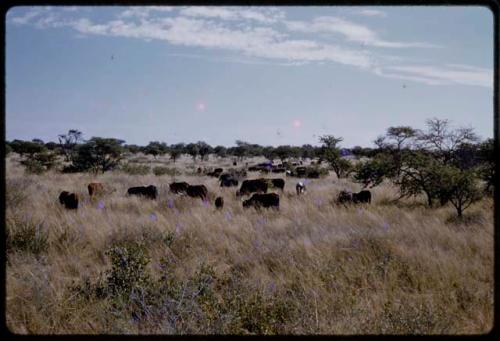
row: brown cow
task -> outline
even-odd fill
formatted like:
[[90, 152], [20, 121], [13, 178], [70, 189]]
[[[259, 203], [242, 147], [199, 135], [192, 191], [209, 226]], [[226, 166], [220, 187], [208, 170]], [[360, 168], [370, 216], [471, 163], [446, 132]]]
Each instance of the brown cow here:
[[186, 190], [186, 194], [191, 197], [198, 197], [204, 200], [206, 199], [208, 192], [207, 188], [203, 185], [195, 185], [191, 186], [190, 184]]
[[104, 187], [102, 183], [95, 182], [88, 184], [88, 190], [90, 198], [93, 199], [97, 196], [103, 193], [104, 193]]

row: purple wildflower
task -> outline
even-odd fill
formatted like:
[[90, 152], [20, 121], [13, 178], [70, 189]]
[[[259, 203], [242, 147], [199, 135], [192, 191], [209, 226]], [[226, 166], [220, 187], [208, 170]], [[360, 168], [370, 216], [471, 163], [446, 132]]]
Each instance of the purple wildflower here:
[[152, 213], [150, 216], [150, 220], [153, 221], [157, 221], [157, 217], [155, 213]]
[[264, 218], [259, 217], [256, 222], [259, 226], [264, 226], [266, 223], [266, 219]]
[[225, 218], [228, 222], [229, 221], [232, 219], [231, 213], [228, 211], [226, 211], [225, 214]]
[[389, 232], [388, 231], [390, 227], [390, 223], [389, 225], [386, 221], [383, 225], [383, 228], [385, 232]]
[[174, 208], [174, 203], [172, 199], [169, 199], [167, 202], [167, 207], [170, 208]]
[[181, 224], [180, 223], [176, 223], [176, 233], [179, 234], [181, 230]]
[[99, 209], [103, 209], [105, 208], [105, 204], [104, 201], [99, 201], [97, 208]]
[[314, 200], [316, 201], [315, 202], [316, 206], [318, 206], [318, 207], [322, 205], [322, 200], [318, 198]]
[[205, 207], [209, 207], [209, 203], [208, 200], [204, 199], [206, 200], [203, 200], [203, 204]]

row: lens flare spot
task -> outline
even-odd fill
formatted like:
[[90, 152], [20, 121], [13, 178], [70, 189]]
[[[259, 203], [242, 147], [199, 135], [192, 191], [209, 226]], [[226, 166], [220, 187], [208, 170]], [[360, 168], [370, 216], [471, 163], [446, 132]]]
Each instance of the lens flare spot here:
[[196, 110], [200, 112], [204, 112], [206, 109], [206, 104], [203, 102], [198, 102], [196, 105]]
[[296, 128], [300, 128], [301, 126], [301, 121], [297, 119], [296, 118], [293, 122], [293, 127]]

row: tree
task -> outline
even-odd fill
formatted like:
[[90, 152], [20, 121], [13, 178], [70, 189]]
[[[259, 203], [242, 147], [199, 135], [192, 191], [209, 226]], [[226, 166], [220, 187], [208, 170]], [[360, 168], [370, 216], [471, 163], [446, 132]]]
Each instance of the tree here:
[[214, 152], [217, 156], [217, 157], [221, 158], [226, 156], [227, 152], [227, 148], [221, 145], [219, 145], [214, 148]]
[[179, 144], [171, 145], [170, 148], [170, 159], [175, 163], [178, 158], [183, 154], [185, 147], [184, 143], [177, 143]]
[[163, 142], [156, 141], [152, 141], [143, 149], [144, 153], [148, 155], [152, 155], [156, 159], [158, 155], [163, 155], [167, 153], [168, 149], [167, 145]]
[[441, 168], [442, 173], [441, 191], [452, 204], [455, 208], [457, 212], [457, 216], [461, 218], [465, 209], [475, 202], [481, 199], [481, 193], [477, 185], [477, 178], [473, 170], [460, 170], [459, 168], [452, 166], [445, 166]]
[[113, 138], [107, 138], [93, 137], [84, 144], [78, 145], [72, 158], [72, 167], [68, 170], [79, 171], [92, 171], [97, 173], [99, 171], [103, 172], [114, 169], [119, 163], [122, 157], [124, 151], [123, 144], [125, 141]]
[[358, 164], [355, 169], [354, 181], [363, 184], [363, 188], [369, 187], [372, 188], [380, 184], [386, 178], [392, 178], [395, 174], [396, 170], [395, 166], [391, 157], [386, 154], [379, 154], [371, 160]]
[[400, 186], [400, 198], [405, 197], [418, 195], [424, 193], [427, 198], [427, 203], [429, 207], [433, 206], [435, 200], [441, 196], [443, 198], [441, 183], [442, 183], [444, 174], [441, 170], [442, 164], [433, 157], [433, 156], [421, 151], [416, 151], [404, 156], [403, 165], [401, 169], [401, 173], [399, 178], [395, 180], [395, 183]]
[[478, 148], [478, 158], [479, 160], [478, 173], [480, 177], [485, 183], [485, 191], [491, 194], [494, 186], [495, 178], [495, 160], [498, 160], [498, 156], [495, 156], [494, 141], [491, 137], [481, 143]]
[[447, 163], [452, 160], [458, 147], [465, 143], [476, 143], [479, 139], [472, 128], [463, 127], [456, 129], [451, 129], [449, 120], [443, 119], [434, 118], [426, 120], [427, 130], [426, 132], [420, 132], [417, 139], [420, 147], [433, 152], [443, 163]]
[[210, 153], [213, 152], [213, 148], [210, 145], [203, 141], [198, 141], [197, 144], [198, 150], [198, 154], [199, 154], [202, 161], [207, 160]]
[[381, 145], [386, 149], [390, 150], [392, 156], [396, 171], [396, 175], [399, 176], [400, 174], [402, 163], [402, 155], [403, 149], [409, 148], [413, 140], [417, 135], [418, 131], [408, 126], [398, 126], [394, 127], [388, 127], [384, 141]]
[[301, 154], [300, 156], [303, 160], [308, 159], [313, 159], [315, 156], [314, 148], [312, 145], [308, 144], [304, 144], [301, 148]]
[[280, 145], [274, 149], [274, 154], [280, 159], [282, 163], [286, 161], [285, 160], [292, 156], [292, 150], [291, 146], [287, 145]]
[[36, 138], [32, 139], [32, 142], [35, 143], [43, 145], [45, 144], [44, 141], [38, 138]]
[[70, 129], [67, 134], [62, 134], [58, 135], [58, 138], [60, 146], [66, 161], [70, 161], [72, 152], [73, 152], [77, 144], [83, 142], [82, 132], [79, 131], [75, 129]]
[[18, 154], [22, 157], [26, 155], [29, 155], [27, 156], [32, 158], [33, 154], [42, 152], [45, 148], [44, 144], [34, 143], [36, 142], [18, 140], [16, 139], [10, 143], [10, 146], [14, 152]]
[[5, 143], [5, 155], [7, 155], [12, 152], [12, 148], [7, 140]]
[[320, 158], [327, 161], [330, 165], [336, 174], [338, 178], [344, 178], [348, 176], [353, 170], [351, 163], [347, 160], [341, 157], [340, 149], [338, 145], [344, 138], [337, 138], [332, 135], [324, 135], [319, 138], [319, 140], [322, 144], [320, 154]]
[[236, 140], [235, 143], [236, 143], [236, 147], [231, 148], [232, 155], [237, 156], [241, 161], [249, 152], [249, 146], [250, 144], [246, 142], [240, 140]]
[[123, 146], [125, 150], [132, 154], [136, 154], [142, 151], [142, 148], [140, 146], [133, 144], [127, 144]]
[[185, 146], [185, 150], [187, 154], [191, 155], [193, 159], [193, 161], [196, 161], [196, 156], [198, 155], [199, 151], [199, 147], [197, 144], [193, 143], [190, 143]]

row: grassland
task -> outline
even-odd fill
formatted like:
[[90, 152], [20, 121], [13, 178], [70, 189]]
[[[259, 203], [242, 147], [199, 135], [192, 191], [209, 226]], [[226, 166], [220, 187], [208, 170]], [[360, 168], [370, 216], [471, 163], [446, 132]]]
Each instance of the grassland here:
[[[89, 334], [366, 334], [475, 334], [488, 332], [493, 326], [493, 200], [486, 197], [468, 210], [463, 221], [454, 220], [455, 210], [450, 206], [428, 209], [422, 197], [394, 203], [398, 190], [387, 183], [372, 189], [372, 205], [341, 207], [332, 202], [341, 189], [360, 190], [360, 185], [333, 176], [311, 180], [304, 196], [296, 197], [295, 190], [296, 178], [287, 178], [279, 212], [244, 210], [234, 188], [219, 188], [216, 178], [195, 175], [193, 162], [186, 157], [174, 163], [136, 156], [135, 162], [179, 168], [184, 174], [174, 178], [192, 184], [205, 184], [210, 192], [225, 197], [224, 209], [216, 212], [213, 202], [208, 207], [200, 200], [175, 196], [167, 192], [172, 176], [132, 175], [117, 171], [97, 175], [48, 173], [41, 175], [26, 174], [13, 155], [8, 157], [6, 175], [6, 226], [7, 234], [6, 295], [6, 324], [13, 333], [60, 334], [82, 333]], [[159, 186], [159, 198], [155, 201], [125, 196], [127, 187], [150, 184]], [[84, 199], [77, 211], [66, 210], [56, 201], [61, 190], [76, 191]], [[86, 187], [91, 181], [103, 182], [110, 191], [94, 202], [89, 200]], [[231, 159], [214, 159], [197, 165], [229, 167]], [[124, 252], [129, 254], [128, 263], [118, 264]], [[259, 173], [250, 173], [249, 178], [259, 177]]]

